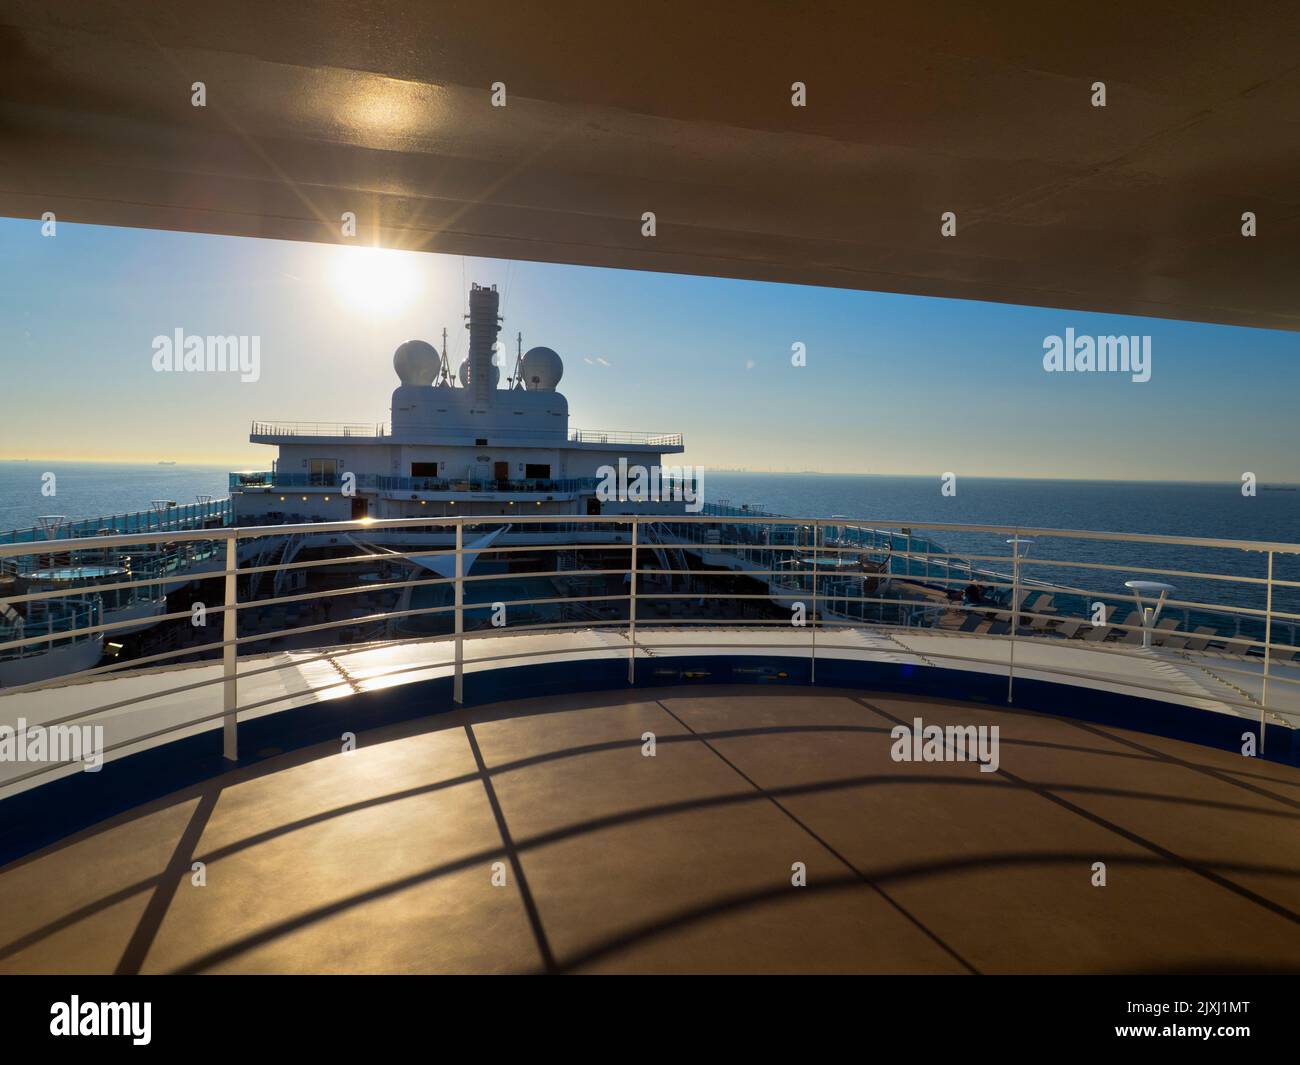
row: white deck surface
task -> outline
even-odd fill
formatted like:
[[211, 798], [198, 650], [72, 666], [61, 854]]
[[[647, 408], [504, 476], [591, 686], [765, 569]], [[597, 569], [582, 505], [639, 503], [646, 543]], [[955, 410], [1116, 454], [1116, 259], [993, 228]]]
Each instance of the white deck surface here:
[[[219, 726], [222, 707], [221, 665], [215, 663], [153, 670], [8, 695], [0, 693], [0, 725], [50, 724], [77, 716], [77, 723], [104, 726], [104, 746], [125, 745], [107, 755], [110, 759]], [[1263, 685], [1263, 663], [1163, 649], [1104, 648], [1078, 641], [1021, 639], [1015, 642], [1015, 677], [1071, 683], [1094, 689], [1132, 694], [1257, 720]], [[454, 647], [448, 639], [435, 642], [395, 642], [251, 656], [240, 660], [239, 699], [241, 720], [363, 692], [452, 674]], [[946, 635], [926, 630], [845, 629], [816, 632], [817, 661], [841, 658], [936, 666], [1006, 676], [1012, 641], [987, 637]], [[625, 630], [609, 628], [483, 637], [465, 640], [465, 671], [599, 657], [626, 661], [630, 649]], [[724, 653], [809, 655], [813, 644], [808, 630], [739, 628], [657, 628], [643, 624], [637, 631], [637, 659]], [[1273, 666], [1269, 686], [1270, 723], [1300, 727], [1300, 667]], [[34, 765], [0, 761], [0, 798], [82, 769], [79, 764], [60, 767], [23, 781]], [[188, 722], [194, 723], [159, 737], [151, 734]]]

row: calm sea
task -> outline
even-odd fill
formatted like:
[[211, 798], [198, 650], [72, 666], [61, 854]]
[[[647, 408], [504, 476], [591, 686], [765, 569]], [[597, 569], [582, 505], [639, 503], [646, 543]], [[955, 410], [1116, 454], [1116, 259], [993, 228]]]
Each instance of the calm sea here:
[[[1300, 491], [1262, 489], [1253, 497], [1243, 497], [1240, 484], [1060, 481], [958, 477], [955, 496], [941, 496], [939, 478], [797, 474], [705, 474], [705, 498], [713, 502], [751, 503], [775, 512], [816, 517], [843, 515], [878, 522], [939, 522], [1300, 543]], [[1263, 608], [1264, 589], [1211, 581], [1120, 573], [1083, 572], [1050, 566], [1051, 559], [1265, 578], [1267, 557], [1257, 552], [1159, 545], [1129, 545], [1043, 537], [1028, 548], [1033, 564], [1025, 566], [1026, 575], [1057, 583], [1122, 592], [1127, 577], [1164, 580], [1177, 586], [1176, 598]], [[953, 551], [1007, 556], [1007, 534], [924, 533]], [[1300, 557], [1276, 555], [1274, 579], [1300, 581]], [[1300, 590], [1275, 587], [1274, 607], [1300, 614]], [[1005, 572], [1006, 565], [982, 564]]]
[[[1254, 498], [1242, 497], [1239, 484], [1140, 483], [958, 478], [955, 496], [942, 496], [938, 477], [911, 477], [722, 473], [705, 473], [705, 496], [711, 502], [747, 503], [778, 513], [819, 517], [846, 516], [880, 522], [945, 522], [1163, 534], [1218, 538], [1300, 542], [1300, 491], [1261, 490]], [[78, 518], [148, 509], [155, 498], [191, 503], [200, 492], [220, 498], [227, 494], [227, 467], [65, 463], [0, 461], [0, 530], [33, 526], [44, 513]], [[1265, 558], [1255, 553], [1174, 547], [1139, 548], [1042, 538], [1031, 549], [1031, 558], [1048, 564], [1053, 557], [1264, 577]], [[936, 532], [930, 536], [953, 550], [1006, 555], [1005, 536]], [[1210, 601], [1254, 602], [1263, 593], [1225, 595], [1222, 584], [1171, 580], [1184, 598], [1192, 591]], [[1077, 584], [1081, 574], [1047, 566], [1027, 567], [1026, 572], [1046, 579]], [[1274, 577], [1300, 581], [1300, 566], [1294, 558], [1277, 556]], [[54, 472], [58, 494], [51, 499], [41, 495], [42, 474]], [[1279, 589], [1275, 605], [1287, 604], [1299, 610], [1300, 595]], [[1123, 573], [1090, 578], [1122, 586]]]
[[[39, 516], [58, 514], [72, 520], [151, 509], [152, 500], [168, 499], [180, 504], [196, 502], [197, 494], [207, 494], [218, 500], [228, 495], [228, 467], [182, 465], [168, 466], [135, 464], [127, 465], [33, 460], [0, 462], [0, 531], [28, 528], [39, 524]], [[53, 472], [55, 494], [51, 497], [42, 495], [43, 476]]]
[[982, 478], [957, 478], [955, 496], [941, 496], [939, 477], [841, 476], [837, 475], [705, 473], [706, 498], [712, 502], [745, 502], [782, 513], [823, 517], [840, 514], [886, 521], [935, 522], [1038, 527], [1220, 538], [1300, 542], [1300, 490], [1262, 490], [1253, 498], [1242, 496], [1240, 484], [1062, 481]]

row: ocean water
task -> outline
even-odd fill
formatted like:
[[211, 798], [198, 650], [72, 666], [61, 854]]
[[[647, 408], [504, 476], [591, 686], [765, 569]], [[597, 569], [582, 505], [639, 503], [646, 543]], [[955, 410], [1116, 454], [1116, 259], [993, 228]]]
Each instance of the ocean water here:
[[[181, 504], [196, 502], [197, 494], [208, 494], [218, 499], [228, 496], [228, 468], [212, 466], [87, 463], [34, 460], [26, 461], [0, 461], [0, 532], [37, 526], [41, 515], [63, 515], [70, 520], [148, 510], [155, 499], [169, 499]], [[43, 477], [47, 472], [55, 475], [53, 496], [42, 495]]]
[[807, 474], [708, 473], [706, 469], [705, 491], [708, 502], [745, 502], [783, 513], [827, 518], [837, 514], [882, 521], [943, 522], [1294, 542], [1300, 544], [1300, 491], [1260, 491], [1254, 498], [1242, 497], [1240, 484], [1174, 483], [957, 478], [955, 496], [941, 496], [939, 477], [852, 476]]
[[[1239, 484], [1106, 482], [958, 478], [954, 497], [941, 495], [939, 478], [800, 474], [705, 473], [704, 488], [708, 502], [745, 503], [782, 514], [829, 518], [839, 515], [874, 522], [942, 522], [1171, 535], [1300, 543], [1300, 491], [1260, 490], [1254, 498], [1242, 496]], [[227, 493], [227, 467], [46, 462], [0, 462], [0, 530], [31, 527], [45, 513], [77, 518], [149, 509], [154, 498], [192, 503], [200, 492], [222, 499]], [[1086, 574], [1049, 565], [1053, 559], [1265, 577], [1266, 557], [1254, 552], [1173, 546], [1131, 545], [1040, 538], [1032, 547], [1025, 574], [1050, 581], [1121, 590], [1126, 574]], [[1218, 582], [1169, 578], [1183, 598], [1263, 607], [1263, 588], [1230, 587]], [[925, 534], [953, 551], [1006, 556], [1005, 534], [938, 532]], [[1275, 558], [1275, 579], [1300, 581], [1300, 558], [1278, 554]], [[1275, 588], [1275, 606], [1300, 614], [1300, 590]], [[57, 493], [52, 499], [41, 494], [42, 474], [55, 473]]]
[[[847, 516], [872, 522], [932, 522], [1300, 543], [1300, 491], [1265, 488], [1252, 497], [1243, 497], [1240, 483], [1173, 483], [957, 478], [955, 495], [943, 497], [939, 477], [913, 477], [724, 473], [705, 473], [704, 492], [709, 502], [749, 503], [777, 513], [815, 517]], [[1042, 580], [1122, 593], [1125, 578], [1162, 580], [1175, 585], [1177, 599], [1264, 608], [1264, 587], [1132, 573], [1087, 572], [1050, 565], [1052, 559], [1263, 578], [1267, 575], [1267, 556], [1257, 552], [1171, 545], [1133, 545], [1040, 536], [1030, 548], [1025, 574]], [[917, 530], [952, 551], [1008, 556], [1007, 534]], [[1300, 581], [1300, 556], [1277, 554], [1274, 559], [1274, 580]], [[1274, 588], [1274, 608], [1300, 614], [1300, 589]], [[1009, 564], [980, 563], [987, 568], [1009, 573]]]

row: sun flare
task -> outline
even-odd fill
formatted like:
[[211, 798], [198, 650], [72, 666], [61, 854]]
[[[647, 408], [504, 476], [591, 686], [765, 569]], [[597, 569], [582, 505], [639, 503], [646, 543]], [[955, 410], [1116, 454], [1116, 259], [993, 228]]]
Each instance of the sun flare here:
[[336, 289], [347, 305], [360, 312], [380, 316], [398, 313], [411, 303], [420, 288], [422, 260], [418, 254], [373, 247], [347, 247], [337, 249], [332, 266], [333, 281]]

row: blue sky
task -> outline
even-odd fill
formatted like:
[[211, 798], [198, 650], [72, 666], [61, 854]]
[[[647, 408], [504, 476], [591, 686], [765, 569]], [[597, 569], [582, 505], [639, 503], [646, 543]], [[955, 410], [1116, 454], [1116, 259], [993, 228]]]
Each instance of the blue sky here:
[[[684, 276], [387, 252], [374, 259], [332, 246], [59, 224], [55, 238], [42, 237], [38, 221], [1, 219], [0, 224], [0, 356], [6, 391], [0, 458], [175, 460], [267, 468], [274, 451], [246, 441], [252, 419], [386, 422], [393, 387], [392, 349], [418, 336], [439, 345], [446, 325], [454, 366], [466, 350], [462, 279], [500, 286], [511, 354], [516, 331], [561, 353], [573, 427], [683, 432], [689, 463], [763, 470], [1117, 479], [1236, 480], [1248, 469], [1267, 482], [1299, 481], [1300, 336], [1290, 333], [981, 303]], [[1122, 374], [1047, 374], [1041, 367], [1045, 335], [1077, 333], [1152, 336], [1152, 380], [1138, 385]], [[188, 334], [261, 336], [261, 380], [153, 371], [151, 340], [180, 328]], [[791, 344], [806, 344], [807, 366], [791, 366]]]

